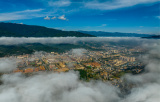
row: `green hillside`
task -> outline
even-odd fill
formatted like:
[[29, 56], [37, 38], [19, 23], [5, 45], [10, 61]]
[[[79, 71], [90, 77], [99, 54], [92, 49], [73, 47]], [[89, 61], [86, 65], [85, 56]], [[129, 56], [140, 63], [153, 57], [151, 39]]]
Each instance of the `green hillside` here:
[[90, 50], [94, 50], [94, 49], [88, 46], [79, 44], [64, 44], [66, 43], [62, 44], [45, 44], [36, 43], [32, 44], [28, 44], [12, 45], [0, 45], [0, 57], [15, 55], [30, 54], [31, 54], [36, 51], [44, 51], [49, 53], [52, 52], [62, 53], [68, 51], [72, 49], [80, 48], [84, 48]]
[[23, 24], [11, 23], [5, 23], [1, 22], [0, 25], [0, 37], [4, 36], [7, 37], [66, 37], [70, 36], [81, 37], [94, 37], [93, 35], [81, 33], [82, 32], [70, 31], [63, 31], [55, 29], [43, 27], [41, 26], [27, 25]]

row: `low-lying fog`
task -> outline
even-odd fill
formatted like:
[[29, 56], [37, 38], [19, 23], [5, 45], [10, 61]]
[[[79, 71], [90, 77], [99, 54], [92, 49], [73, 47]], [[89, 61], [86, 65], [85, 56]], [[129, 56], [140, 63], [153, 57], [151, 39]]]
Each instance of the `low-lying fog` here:
[[[101, 43], [110, 42], [134, 44], [140, 45], [150, 50], [149, 52], [142, 56], [142, 60], [146, 65], [145, 72], [141, 74], [135, 75], [128, 74], [123, 76], [122, 79], [126, 78], [125, 79], [127, 82], [136, 84], [136, 87], [131, 89], [131, 92], [123, 97], [120, 89], [110, 84], [110, 82], [95, 81], [85, 82], [79, 80], [79, 72], [71, 71], [63, 73], [53, 73], [41, 72], [35, 75], [28, 77], [26, 77], [21, 73], [4, 74], [0, 77], [3, 84], [0, 85], [0, 102], [159, 102], [160, 98], [160, 44], [160, 40], [149, 39], [133, 38], [105, 38], [101, 37], [95, 38], [87, 38], [89, 37], [82, 38], [72, 37], [50, 38], [24, 38], [4, 37], [0, 37], [0, 45], [12, 45], [30, 43], [54, 44], [65, 43], [69, 43], [74, 44], [80, 42], [92, 42]], [[16, 67], [14, 59], [4, 58], [6, 59], [0, 59], [0, 72], [3, 73], [8, 72], [15, 69]], [[73, 53], [76, 54], [81, 55], [79, 51], [73, 49]]]

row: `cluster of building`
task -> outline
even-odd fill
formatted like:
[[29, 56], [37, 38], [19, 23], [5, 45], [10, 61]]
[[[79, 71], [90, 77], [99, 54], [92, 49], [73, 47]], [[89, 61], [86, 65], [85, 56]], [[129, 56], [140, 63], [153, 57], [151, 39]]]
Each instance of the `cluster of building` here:
[[[87, 72], [87, 78], [92, 78], [106, 80], [114, 80], [113, 76], [116, 72], [117, 73], [128, 70], [135, 71], [138, 73], [141, 72], [142, 69], [138, 68], [144, 65], [142, 63], [137, 60], [137, 56], [135, 55], [134, 54], [135, 51], [137, 53], [143, 50], [139, 49], [127, 49], [124, 47], [114, 47], [116, 46], [111, 47], [105, 46], [103, 46], [100, 48], [104, 50], [99, 51], [99, 50], [82, 52], [80, 55], [76, 55], [74, 52], [74, 54], [69, 51], [70, 52], [60, 53], [54, 53], [56, 52], [47, 53], [41, 52], [33, 54], [27, 54], [15, 56], [10, 56], [17, 59], [17, 69], [12, 72], [15, 72], [30, 73], [42, 71], [64, 72], [71, 70], [83, 70]], [[133, 66], [137, 67], [135, 68], [137, 69], [132, 69]], [[119, 79], [118, 76], [117, 79]]]

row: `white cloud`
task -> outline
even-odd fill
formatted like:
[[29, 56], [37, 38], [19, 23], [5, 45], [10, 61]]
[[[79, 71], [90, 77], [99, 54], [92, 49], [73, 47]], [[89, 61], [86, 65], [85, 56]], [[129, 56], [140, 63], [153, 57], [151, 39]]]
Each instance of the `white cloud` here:
[[16, 63], [17, 62], [13, 59], [5, 58], [1, 58], [0, 61], [0, 73], [3, 73], [12, 71], [17, 68]]
[[107, 24], [103, 24], [101, 25], [102, 27], [107, 26]]
[[118, 9], [121, 8], [134, 6], [139, 4], [143, 4], [152, 3], [160, 1], [160, 0], [114, 0], [102, 2], [97, 1], [99, 0], [93, 0], [95, 1], [86, 2], [85, 5], [86, 8], [93, 9], [108, 10]]
[[150, 50], [148, 54], [144, 55], [143, 56], [141, 60], [146, 64], [145, 71], [145, 73], [136, 75], [125, 75], [126, 82], [127, 81], [133, 83], [139, 87], [136, 87], [131, 90], [131, 94], [130, 94], [123, 100], [126, 100], [121, 102], [156, 102], [160, 100], [160, 92], [156, 90], [160, 90], [160, 62], [159, 64], [160, 58], [160, 49], [159, 44], [154, 44], [154, 46], [149, 46], [151, 45], [147, 46], [150, 47]]
[[59, 16], [58, 19], [64, 20], [68, 20], [69, 19], [65, 18], [65, 15], [61, 15], [63, 16]]
[[5, 21], [14, 20], [29, 19], [39, 17], [43, 17], [44, 15], [43, 14], [39, 14], [39, 12], [40, 12], [45, 9], [32, 9], [34, 10], [29, 10], [19, 11], [7, 13], [0, 13], [0, 21]]
[[47, 16], [43, 18], [46, 20], [50, 20], [50, 17]]
[[106, 27], [107, 25], [108, 24], [103, 24], [99, 26], [96, 27]]
[[[66, 15], [61, 15], [63, 16], [59, 16], [58, 19], [63, 20], [67, 20], [65, 21], [69, 20], [64, 16]], [[45, 20], [49, 20], [52, 19], [53, 20], [57, 18], [56, 16], [55, 18], [55, 16], [51, 18], [48, 16], [44, 17]]]
[[70, 52], [73, 54], [71, 55], [79, 56], [86, 55], [84, 53], [88, 52], [86, 51], [88, 50], [81, 48], [77, 48], [79, 49], [72, 49]]
[[156, 18], [160, 19], [160, 16], [156, 16]]
[[48, 2], [49, 6], [58, 7], [62, 7], [69, 6], [71, 4], [70, 0], [60, 0], [54, 1], [56, 0], [52, 1], [54, 0]]
[[109, 102], [116, 102], [121, 99], [119, 98], [116, 90], [117, 88], [113, 86], [109, 85], [111, 84], [101, 82], [101, 81], [93, 83], [91, 82], [83, 82], [79, 81], [78, 77], [79, 77], [78, 73], [74, 72], [69, 72], [65, 73], [40, 73], [36, 75], [31, 76], [28, 78], [21, 74], [20, 73], [5, 75], [2, 76], [2, 80], [4, 84], [0, 85], [0, 102], [106, 102], [107, 99], [108, 101]]
[[53, 16], [55, 17], [50, 18], [52, 19], [53, 19], [53, 20], [57, 18], [58, 17]]
[[0, 37], [0, 45], [15, 45], [19, 44], [34, 43], [49, 44], [59, 44], [64, 43], [75, 44], [79, 42], [93, 42], [93, 41], [98, 43], [103, 42], [110, 42], [110, 41], [114, 42], [121, 41], [135, 43], [133, 42], [141, 43], [139, 42], [143, 43], [147, 43], [146, 44], [150, 43], [151, 44], [155, 42], [155, 40], [150, 40], [152, 39], [146, 41], [146, 39], [142, 39], [135, 37], [115, 37], [117, 38], [113, 37], [38, 37], [40, 38], [36, 37]]

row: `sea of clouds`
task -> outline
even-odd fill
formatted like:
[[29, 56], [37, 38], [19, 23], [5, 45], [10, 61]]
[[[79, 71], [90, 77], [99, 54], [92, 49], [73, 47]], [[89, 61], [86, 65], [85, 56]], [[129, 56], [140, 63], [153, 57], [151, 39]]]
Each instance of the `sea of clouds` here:
[[33, 43], [50, 44], [61, 44], [63, 43], [76, 44], [80, 42], [94, 42], [98, 43], [107, 42], [127, 43], [140, 44], [151, 44], [156, 43], [155, 44], [158, 42], [153, 39], [147, 40], [149, 39], [143, 39], [135, 37], [122, 37], [124, 38], [120, 37], [38, 37], [40, 38], [34, 37], [0, 37], [0, 45], [16, 45], [29, 43]]
[[[74, 37], [60, 38], [12, 38], [0, 37], [0, 45], [9, 45], [27, 43], [35, 43], [39, 42], [43, 43], [58, 43], [62, 42], [75, 43], [79, 41], [92, 41], [96, 42], [107, 41], [114, 41], [118, 43], [120, 41], [127, 41], [125, 42], [133, 41], [137, 42], [150, 50], [140, 58], [146, 65], [144, 73], [136, 75], [126, 74], [121, 78], [124, 79], [129, 83], [134, 83], [136, 86], [129, 91], [131, 92], [123, 97], [119, 94], [123, 94], [120, 89], [110, 84], [110, 82], [94, 81], [89, 82], [79, 81], [79, 73], [74, 71], [70, 71], [65, 73], [52, 73], [42, 72], [32, 76], [28, 77], [25, 76], [21, 73], [4, 74], [1, 78], [2, 83], [0, 86], [0, 102], [158, 102], [160, 99], [160, 44], [160, 40], [152, 40], [142, 39], [136, 38], [134, 41], [133, 38], [94, 38], [78, 38]], [[15, 60], [7, 58], [3, 58], [5, 59], [0, 59], [0, 72], [4, 73], [9, 71], [16, 69]], [[77, 51], [80, 56], [81, 52], [76, 50], [71, 50], [75, 55]], [[8, 42], [4, 40], [7, 38]], [[85, 51], [85, 49], [82, 50]]]

